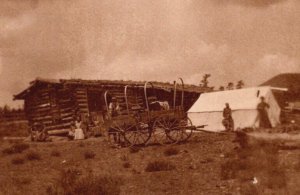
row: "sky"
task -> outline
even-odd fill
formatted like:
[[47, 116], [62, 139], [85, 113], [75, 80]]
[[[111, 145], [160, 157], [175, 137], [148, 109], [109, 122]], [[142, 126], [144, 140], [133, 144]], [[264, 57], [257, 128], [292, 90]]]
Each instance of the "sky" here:
[[12, 101], [13, 95], [28, 87], [28, 83], [38, 77], [47, 78], [66, 78], [130, 80], [154, 80], [171, 82], [179, 77], [183, 78], [186, 83], [198, 84], [205, 73], [211, 74], [209, 85], [217, 87], [241, 80], [245, 81], [246, 86], [255, 86], [280, 73], [295, 72], [300, 72], [300, 0], [155, 0], [151, 1], [143, 0], [16, 0], [1, 0], [0, 7], [0, 105], [8, 104], [12, 106], [20, 106], [23, 101]]

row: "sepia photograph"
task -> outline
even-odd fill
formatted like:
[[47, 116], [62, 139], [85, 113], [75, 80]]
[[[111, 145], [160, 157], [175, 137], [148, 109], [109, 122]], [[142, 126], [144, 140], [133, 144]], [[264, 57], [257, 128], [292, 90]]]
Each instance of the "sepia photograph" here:
[[0, 195], [203, 195], [300, 195], [300, 0], [0, 0]]

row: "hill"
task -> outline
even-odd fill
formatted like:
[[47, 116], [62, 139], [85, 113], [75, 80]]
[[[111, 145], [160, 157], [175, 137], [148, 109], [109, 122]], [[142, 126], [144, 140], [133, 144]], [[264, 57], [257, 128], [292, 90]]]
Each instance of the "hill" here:
[[284, 74], [280, 74], [268, 80], [260, 85], [261, 86], [270, 86], [274, 87], [291, 88], [295, 88], [299, 89], [300, 87], [300, 73], [286, 73]]
[[281, 105], [288, 101], [299, 101], [300, 99], [300, 73], [286, 73], [284, 74], [280, 74], [276, 76], [261, 84], [260, 86], [268, 86], [284, 88], [288, 88], [289, 92], [284, 94], [275, 92], [275, 96], [278, 101]]

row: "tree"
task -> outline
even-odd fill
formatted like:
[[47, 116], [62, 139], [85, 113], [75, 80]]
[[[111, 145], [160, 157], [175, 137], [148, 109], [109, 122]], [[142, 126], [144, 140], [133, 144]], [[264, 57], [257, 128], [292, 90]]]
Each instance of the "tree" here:
[[3, 110], [4, 115], [5, 114], [9, 112], [10, 112], [10, 107], [8, 105], [4, 105]]
[[225, 87], [224, 86], [220, 86], [219, 89], [219, 91], [224, 91], [225, 89]]
[[211, 75], [209, 74], [204, 74], [203, 79], [201, 81], [200, 86], [206, 88], [208, 88], [208, 82], [209, 84], [208, 79]]
[[241, 80], [237, 82], [236, 89], [240, 89], [243, 88], [245, 84], [244, 84], [243, 80]]
[[229, 90], [233, 90], [234, 88], [234, 84], [231, 82], [230, 81], [227, 85], [226, 89]]

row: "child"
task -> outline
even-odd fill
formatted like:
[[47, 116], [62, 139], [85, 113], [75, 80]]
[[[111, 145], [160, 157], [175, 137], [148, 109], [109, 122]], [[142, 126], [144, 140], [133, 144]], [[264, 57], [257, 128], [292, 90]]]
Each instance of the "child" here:
[[82, 123], [81, 118], [80, 116], [77, 116], [77, 118], [75, 122], [75, 127], [74, 136], [74, 140], [79, 140], [84, 139], [84, 135], [82, 127]]

